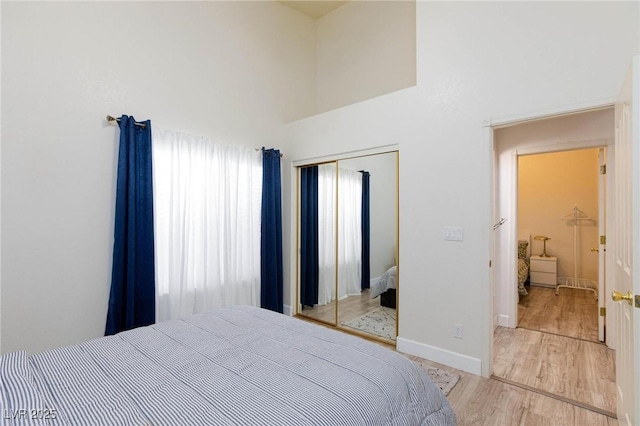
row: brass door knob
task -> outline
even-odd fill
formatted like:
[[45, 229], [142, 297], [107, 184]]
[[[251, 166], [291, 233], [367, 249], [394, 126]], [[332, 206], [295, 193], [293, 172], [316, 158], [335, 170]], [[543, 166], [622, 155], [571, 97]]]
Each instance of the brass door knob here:
[[617, 302], [618, 301], [626, 300], [629, 305], [633, 304], [632, 303], [633, 296], [630, 290], [627, 294], [623, 294], [617, 291], [613, 291], [612, 294], [612, 300]]

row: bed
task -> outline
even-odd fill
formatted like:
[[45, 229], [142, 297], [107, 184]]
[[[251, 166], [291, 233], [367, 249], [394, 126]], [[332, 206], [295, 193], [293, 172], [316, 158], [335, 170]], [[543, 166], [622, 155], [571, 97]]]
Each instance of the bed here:
[[396, 293], [397, 271], [397, 266], [392, 266], [382, 275], [374, 278], [370, 280], [370, 298], [375, 298], [380, 296], [380, 305], [396, 309]]
[[400, 354], [363, 339], [259, 308], [240, 306], [209, 311], [180, 320], [168, 321], [33, 355], [23, 351], [6, 354], [0, 358], [0, 375], [2, 390], [2, 424], [129, 425], [306, 425], [315, 424], [338, 425], [455, 425], [455, 417], [447, 400], [420, 366]]
[[518, 242], [518, 290], [519, 294], [524, 296], [529, 295], [524, 285], [527, 281], [529, 279], [530, 263], [527, 253], [528, 241], [521, 238]]

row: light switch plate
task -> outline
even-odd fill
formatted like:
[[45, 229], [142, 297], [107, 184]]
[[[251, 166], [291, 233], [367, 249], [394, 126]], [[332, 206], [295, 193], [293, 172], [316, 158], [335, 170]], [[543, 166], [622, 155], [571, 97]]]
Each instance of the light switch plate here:
[[447, 241], [463, 241], [463, 228], [461, 227], [444, 227], [444, 237], [443, 239]]

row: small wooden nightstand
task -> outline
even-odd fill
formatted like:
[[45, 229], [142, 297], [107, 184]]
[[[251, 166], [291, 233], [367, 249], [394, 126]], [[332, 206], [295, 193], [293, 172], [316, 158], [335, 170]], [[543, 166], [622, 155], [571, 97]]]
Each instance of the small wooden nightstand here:
[[545, 257], [535, 255], [530, 257], [530, 281], [531, 285], [555, 288], [557, 284], [557, 257], [553, 256]]

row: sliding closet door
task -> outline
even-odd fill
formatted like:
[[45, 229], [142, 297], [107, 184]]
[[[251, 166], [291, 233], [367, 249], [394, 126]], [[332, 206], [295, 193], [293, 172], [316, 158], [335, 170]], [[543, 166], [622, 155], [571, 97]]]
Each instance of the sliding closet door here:
[[387, 340], [395, 340], [397, 333], [397, 296], [398, 288], [397, 247], [398, 196], [397, 191], [397, 151], [337, 161], [338, 162], [338, 327], [353, 332]]
[[335, 162], [298, 167], [298, 315], [336, 326], [350, 332], [385, 341], [395, 341], [397, 333], [397, 297], [399, 290], [397, 249], [398, 245], [398, 152], [391, 152], [340, 160]]

